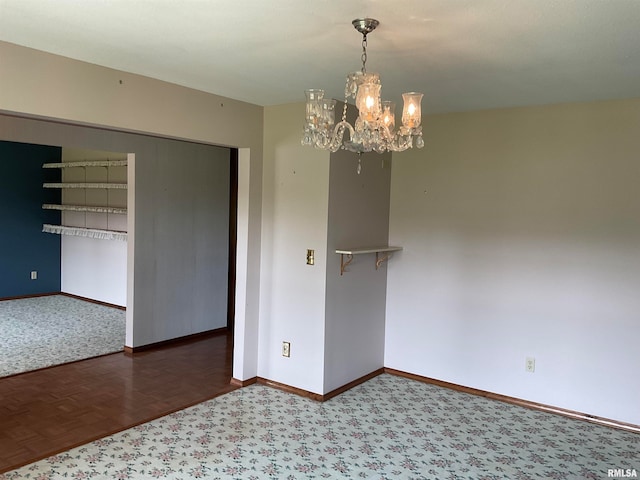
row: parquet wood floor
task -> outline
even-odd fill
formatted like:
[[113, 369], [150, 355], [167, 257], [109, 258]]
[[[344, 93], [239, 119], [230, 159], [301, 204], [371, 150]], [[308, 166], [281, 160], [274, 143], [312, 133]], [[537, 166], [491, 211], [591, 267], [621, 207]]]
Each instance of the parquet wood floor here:
[[232, 334], [223, 333], [217, 335], [164, 346], [129, 355], [118, 353], [0, 379], [0, 473], [4, 472], [203, 401], [235, 389], [230, 383], [232, 372]]

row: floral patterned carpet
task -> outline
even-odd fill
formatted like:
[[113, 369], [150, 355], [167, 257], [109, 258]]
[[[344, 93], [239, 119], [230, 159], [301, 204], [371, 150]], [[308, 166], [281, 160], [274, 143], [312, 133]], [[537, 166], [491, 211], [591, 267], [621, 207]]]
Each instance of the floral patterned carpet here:
[[13, 300], [0, 301], [0, 377], [120, 351], [123, 350], [125, 339], [125, 311], [61, 295], [54, 295]]
[[253, 385], [2, 475], [0, 480], [37, 479], [192, 479], [280, 479], [354, 479], [606, 479], [610, 468], [640, 468], [640, 435], [523, 408], [390, 375], [383, 374], [324, 403], [319, 403], [261, 385]]

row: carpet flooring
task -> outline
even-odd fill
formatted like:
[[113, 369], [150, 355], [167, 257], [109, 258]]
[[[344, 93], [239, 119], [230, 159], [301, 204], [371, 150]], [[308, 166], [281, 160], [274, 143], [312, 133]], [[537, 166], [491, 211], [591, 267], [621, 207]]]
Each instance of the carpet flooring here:
[[524, 408], [386, 374], [382, 374], [324, 403], [320, 403], [262, 385], [252, 385], [133, 428], [1, 475], [0, 480], [37, 479], [192, 479], [267, 479], [353, 478], [374, 479], [608, 479], [610, 469], [640, 469], [640, 435]]
[[105, 306], [62, 295], [54, 295], [12, 300], [0, 301], [0, 377], [7, 376], [115, 352], [122, 351], [125, 340], [125, 312], [119, 309]]

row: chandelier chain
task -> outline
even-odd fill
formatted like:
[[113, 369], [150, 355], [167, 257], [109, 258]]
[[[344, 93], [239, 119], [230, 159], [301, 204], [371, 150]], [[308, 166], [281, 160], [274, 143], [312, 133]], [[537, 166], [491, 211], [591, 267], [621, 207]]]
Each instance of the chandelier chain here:
[[361, 58], [362, 62], [362, 66], [361, 70], [364, 75], [366, 72], [367, 50], [366, 52], [367, 46], [367, 38], [366, 34], [363, 35], [362, 46], [362, 53]]
[[342, 121], [342, 122], [346, 122], [347, 116], [347, 107], [348, 103], [347, 101], [348, 97], [349, 77], [347, 77], [345, 88], [345, 98], [343, 106]]

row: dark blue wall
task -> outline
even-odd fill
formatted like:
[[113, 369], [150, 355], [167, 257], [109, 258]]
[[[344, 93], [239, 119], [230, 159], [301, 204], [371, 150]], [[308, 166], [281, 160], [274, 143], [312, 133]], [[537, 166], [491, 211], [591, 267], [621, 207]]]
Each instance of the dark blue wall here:
[[[61, 203], [61, 192], [57, 189], [42, 189], [42, 182], [59, 182], [61, 178], [60, 169], [42, 169], [42, 163], [61, 161], [61, 148], [0, 141], [0, 298], [55, 292], [59, 292], [61, 288], [61, 240], [59, 235], [42, 233], [42, 223], [60, 223], [60, 212], [41, 209], [42, 203]], [[31, 271], [38, 271], [38, 280], [30, 280]]]

